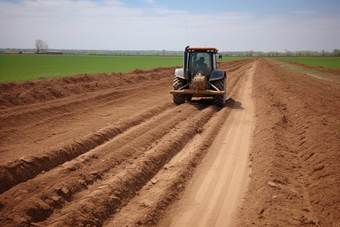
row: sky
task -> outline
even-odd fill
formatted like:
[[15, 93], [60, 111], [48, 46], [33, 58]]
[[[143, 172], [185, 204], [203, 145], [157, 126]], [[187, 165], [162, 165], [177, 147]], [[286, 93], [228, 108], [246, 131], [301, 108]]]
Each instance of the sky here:
[[239, 0], [111, 0], [0, 0], [0, 48], [35, 48], [35, 39], [41, 39], [47, 43], [50, 49], [122, 50], [183, 50], [187, 46], [210, 46], [215, 47], [221, 51], [277, 51], [281, 52], [306, 50], [315, 51], [325, 50], [331, 52], [335, 49], [340, 49], [340, 0], [334, 0]]

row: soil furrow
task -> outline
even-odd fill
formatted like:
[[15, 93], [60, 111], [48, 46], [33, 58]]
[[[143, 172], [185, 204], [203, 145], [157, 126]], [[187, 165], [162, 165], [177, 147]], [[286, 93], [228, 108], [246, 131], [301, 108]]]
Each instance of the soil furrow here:
[[70, 77], [59, 78], [37, 81], [32, 81], [16, 83], [4, 83], [0, 84], [0, 109], [5, 110], [10, 107], [38, 103], [42, 103], [51, 100], [56, 100], [71, 96], [75, 96], [79, 94], [90, 95], [92, 92], [103, 91], [114, 88], [118, 90], [122, 88], [126, 88], [132, 85], [147, 83], [148, 84], [157, 84], [159, 79], [163, 79], [173, 75], [175, 67], [164, 67], [157, 69], [134, 71], [124, 74], [106, 73], [102, 73], [95, 75], [81, 75]]
[[[1, 126], [12, 129], [17, 127], [28, 126], [31, 124], [41, 124], [50, 121], [57, 121], [59, 114], [61, 119], [66, 114], [76, 113], [80, 111], [84, 114], [88, 112], [93, 112], [94, 108], [106, 108], [111, 105], [116, 105], [116, 103], [121, 103], [140, 95], [144, 94], [145, 92], [132, 88], [121, 90], [115, 90], [111, 89], [103, 94], [103, 91], [88, 95], [84, 94], [74, 97], [61, 99], [54, 101], [50, 101], [46, 103], [42, 109], [40, 104], [30, 105], [18, 108], [12, 108], [6, 109], [6, 112], [0, 113]], [[159, 92], [160, 88], [156, 88], [154, 92]]]
[[[118, 123], [101, 129], [96, 132], [87, 135], [81, 138], [80, 140], [64, 145], [53, 150], [47, 151], [40, 155], [31, 157], [29, 156], [23, 157], [13, 162], [0, 166], [0, 194], [17, 184], [32, 178], [43, 171], [47, 171], [88, 151], [98, 146], [120, 134], [130, 128], [158, 114], [173, 105], [168, 104], [158, 107], [149, 109], [135, 116], [120, 120]], [[25, 172], [20, 170], [25, 169]]]
[[[186, 119], [191, 115], [198, 111], [197, 107], [191, 106], [182, 110], [180, 106], [164, 112], [155, 118], [155, 114], [165, 110], [165, 106], [154, 109], [154, 111], [148, 110], [136, 116], [135, 119], [122, 119], [121, 127], [121, 131], [126, 130], [125, 125], [131, 126], [135, 121], [146, 121], [145, 123], [140, 125], [136, 129], [132, 128], [125, 133], [117, 130], [121, 135], [96, 149], [94, 149], [74, 160], [66, 163], [61, 167], [41, 175], [36, 179], [31, 180], [27, 182], [25, 191], [31, 191], [37, 201], [45, 200], [49, 200], [50, 210], [64, 206], [65, 202], [73, 200], [75, 195], [81, 191], [86, 190], [90, 185], [95, 184], [98, 179], [102, 180], [113, 176], [126, 168], [131, 162], [127, 160], [138, 158], [153, 143], [157, 144], [157, 139], [161, 137], [168, 131], [182, 121]], [[36, 186], [37, 182], [43, 182], [47, 181], [53, 179], [53, 185], [42, 185], [45, 190], [41, 193], [36, 193], [34, 189]], [[1, 197], [5, 198], [9, 196], [20, 198], [21, 192], [14, 188]], [[39, 212], [32, 217], [30, 216], [25, 219], [26, 223], [33, 220], [40, 220], [38, 216]], [[109, 136], [107, 129], [103, 129], [99, 134]], [[8, 213], [17, 208], [5, 207]], [[25, 211], [25, 204], [29, 207], [25, 200], [21, 205]], [[65, 177], [69, 178], [68, 182], [61, 181]], [[153, 117], [153, 121], [147, 121], [149, 117]], [[55, 197], [57, 201], [53, 201], [53, 196]], [[1, 202], [6, 203], [6, 198]], [[177, 117], [175, 113], [181, 113]], [[20, 184], [20, 188], [25, 187]]]
[[[156, 146], [145, 152], [143, 157], [132, 160], [129, 167], [126, 165], [122, 171], [102, 181], [101, 184], [78, 199], [77, 203], [71, 207], [67, 207], [62, 211], [63, 215], [53, 222], [53, 226], [74, 226], [74, 223], [81, 223], [86, 226], [87, 224], [101, 226], [105, 220], [123, 205], [133, 198], [136, 194], [172, 157], [182, 149], [185, 145], [196, 133], [198, 128], [203, 127], [205, 123], [209, 120], [216, 110], [212, 108], [208, 108], [201, 111], [198, 115], [191, 117], [192, 120], [180, 124], [164, 137]], [[50, 225], [49, 220], [45, 225]], [[114, 198], [111, 202], [109, 198]], [[82, 214], [86, 211], [86, 215]]]
[[[305, 75], [288, 71], [268, 61], [262, 60], [261, 66], [256, 74], [255, 93], [258, 97], [256, 101], [256, 113], [258, 117], [255, 134], [255, 142], [252, 154], [252, 177], [239, 218], [238, 226], [316, 226], [331, 226], [339, 220], [339, 216], [334, 211], [334, 206], [327, 202], [330, 197], [328, 193], [332, 193], [333, 201], [337, 204], [336, 193], [332, 188], [339, 181], [339, 177], [335, 177], [330, 169], [339, 169], [333, 160], [338, 160], [339, 155], [334, 155], [332, 160], [329, 155], [339, 149], [340, 145], [331, 129], [331, 125], [337, 117], [334, 111], [338, 102], [336, 97], [327, 97], [318, 92], [322, 89], [335, 89], [326, 81], [315, 82], [304, 79]], [[317, 178], [325, 173], [325, 178]], [[247, 206], [253, 206], [249, 210]], [[255, 203], [256, 207], [251, 205]]]
[[[152, 226], [157, 224], [161, 216], [167, 209], [179, 196], [188, 183], [193, 171], [207, 153], [211, 145], [228, 115], [233, 107], [234, 102], [227, 102], [226, 107], [222, 109], [211, 118], [208, 123], [203, 126], [193, 139], [188, 142], [182, 150], [153, 177], [153, 180], [148, 182], [128, 205], [122, 208], [117, 214], [113, 215], [110, 219], [104, 226], [108, 227], [113, 226]], [[133, 212], [134, 216], [130, 216]]]

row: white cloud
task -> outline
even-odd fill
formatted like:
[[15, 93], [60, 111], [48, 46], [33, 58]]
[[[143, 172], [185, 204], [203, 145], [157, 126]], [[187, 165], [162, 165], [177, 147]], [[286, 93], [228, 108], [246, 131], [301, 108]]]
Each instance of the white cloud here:
[[334, 38], [340, 36], [340, 16], [327, 17], [299, 18], [298, 14], [282, 15], [269, 15], [258, 19], [253, 12], [227, 12], [198, 14], [185, 10], [172, 10], [160, 6], [154, 7], [148, 5], [144, 8], [130, 6], [121, 1], [107, 1], [96, 2], [85, 0], [76, 1], [68, 0], [22, 0], [17, 3], [5, 2], [0, 1], [0, 29], [3, 33], [0, 37], [0, 47], [34, 48], [35, 39], [42, 39], [49, 44], [49, 48], [62, 49], [154, 49], [181, 50], [187, 45], [198, 45], [215, 46], [221, 50], [242, 50], [283, 51], [287, 49], [292, 51], [304, 49], [317, 50], [323, 49], [332, 51], [338, 43]]
[[144, 0], [144, 2], [151, 4], [156, 2], [153, 0]]

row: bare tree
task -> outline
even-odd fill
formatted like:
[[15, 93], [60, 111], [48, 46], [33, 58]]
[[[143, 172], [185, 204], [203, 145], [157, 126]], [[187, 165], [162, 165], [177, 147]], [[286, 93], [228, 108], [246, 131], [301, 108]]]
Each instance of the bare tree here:
[[45, 53], [46, 53], [48, 48], [48, 44], [45, 42], [43, 43], [42, 52]]
[[38, 54], [40, 53], [44, 53], [46, 52], [48, 48], [48, 44], [43, 41], [44, 40], [38, 39], [35, 42], [35, 46]]

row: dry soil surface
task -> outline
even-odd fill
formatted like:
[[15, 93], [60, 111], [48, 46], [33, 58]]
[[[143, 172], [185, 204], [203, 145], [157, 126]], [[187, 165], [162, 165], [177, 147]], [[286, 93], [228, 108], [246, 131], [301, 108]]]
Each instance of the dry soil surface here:
[[[313, 73], [299, 73], [292, 69], [308, 66], [258, 58], [250, 59], [220, 63], [220, 68], [227, 71], [227, 102], [224, 108], [219, 108], [212, 104], [212, 100], [195, 98], [190, 102], [178, 106], [173, 103], [170, 93], [175, 67], [154, 69], [145, 71], [137, 70], [124, 74], [111, 73], [18, 83], [0, 83], [0, 222], [2, 226], [178, 226], [340, 226], [340, 78], [334, 70], [314, 68]], [[329, 75], [317, 71], [334, 73]]]

